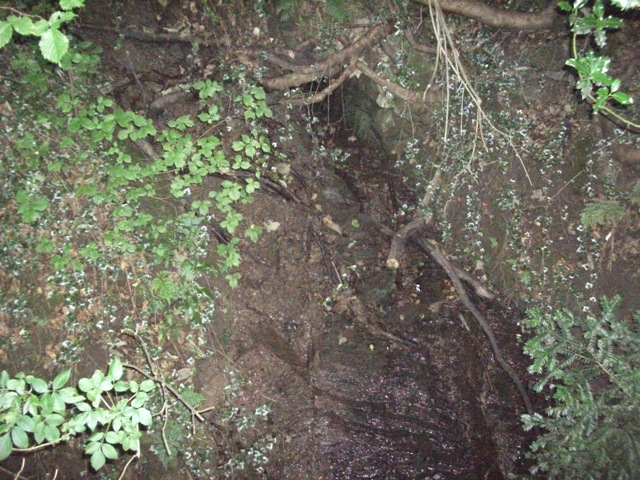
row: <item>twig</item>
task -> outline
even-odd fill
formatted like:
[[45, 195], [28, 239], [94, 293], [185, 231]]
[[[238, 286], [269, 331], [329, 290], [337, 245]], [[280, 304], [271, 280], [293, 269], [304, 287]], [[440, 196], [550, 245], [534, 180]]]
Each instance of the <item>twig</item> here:
[[[322, 254], [325, 265], [329, 276], [332, 277], [332, 273], [335, 273], [337, 278], [337, 285], [341, 284], [342, 280], [335, 266], [332, 261], [330, 261], [323, 244], [314, 228], [310, 224], [309, 229], [320, 249]], [[331, 268], [333, 265], [333, 269]]]
[[200, 421], [204, 423], [205, 419], [202, 416], [199, 411], [188, 402], [182, 396], [175, 388], [168, 384], [164, 381], [145, 372], [137, 366], [130, 364], [123, 364], [123, 367], [131, 369], [139, 373], [147, 378], [152, 380], [168, 390], [175, 397], [190, 411], [191, 415]]
[[20, 469], [16, 474], [14, 478], [16, 480], [20, 478], [21, 478], [22, 471], [23, 472], [26, 465], [26, 460], [24, 457], [22, 460]]
[[179, 34], [161, 34], [131, 29], [117, 30], [116, 28], [94, 25], [84, 24], [73, 26], [73, 29], [84, 30], [94, 30], [106, 32], [125, 38], [144, 42], [155, 43], [186, 43], [190, 44], [195, 43], [208, 46], [211, 44], [211, 40], [199, 38], [191, 35], [186, 36]]
[[413, 234], [424, 227], [428, 222], [421, 213], [416, 216], [416, 217], [394, 234], [386, 262], [386, 266], [391, 269], [397, 269], [399, 266], [399, 258], [401, 257], [405, 242]]
[[128, 468], [133, 461], [133, 460], [137, 458], [141, 458], [140, 451], [141, 450], [137, 450], [135, 454], [136, 455], [132, 455], [125, 465], [118, 478], [118, 480], [122, 480]]

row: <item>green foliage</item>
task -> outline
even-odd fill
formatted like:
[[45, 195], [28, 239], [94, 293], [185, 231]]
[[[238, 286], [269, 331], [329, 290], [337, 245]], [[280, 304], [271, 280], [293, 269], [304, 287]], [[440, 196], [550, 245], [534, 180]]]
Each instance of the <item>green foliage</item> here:
[[592, 228], [598, 226], [614, 226], [625, 217], [625, 209], [622, 204], [615, 200], [595, 200], [586, 204], [581, 215], [581, 221], [584, 226]]
[[[205, 354], [200, 335], [192, 335], [213, 320], [217, 292], [209, 290], [209, 277], [221, 274], [233, 288], [239, 284], [240, 242], [257, 241], [263, 229], [256, 225], [246, 226], [238, 207], [251, 202], [267, 159], [273, 153], [263, 121], [272, 117], [264, 90], [238, 74], [222, 83], [208, 79], [192, 85], [199, 97], [198, 111], [169, 121], [162, 130], [146, 117], [118, 107], [112, 99], [98, 95], [91, 88], [97, 50], [87, 44], [71, 45], [61, 58], [61, 38], [53, 33], [47, 55], [74, 75], [60, 83], [55, 66], [35, 56], [31, 47], [11, 43], [2, 53], [9, 64], [1, 80], [10, 108], [0, 111], [0, 123], [8, 141], [1, 166], [0, 202], [7, 207], [0, 221], [0, 275], [21, 289], [0, 294], [0, 308], [15, 319], [13, 328], [25, 324], [26, 339], [34, 320], [46, 328], [67, 330], [69, 342], [55, 361], [69, 361], [89, 336], [111, 343], [114, 328], [135, 324], [137, 330], [158, 341], [178, 335], [192, 343], [194, 356]], [[107, 373], [97, 371], [74, 387], [66, 387], [69, 371], [50, 382], [27, 374], [0, 377], [0, 454], [3, 460], [18, 449], [29, 451], [45, 443], [55, 445], [86, 433], [85, 452], [96, 470], [125, 452], [139, 453], [142, 430], [151, 425], [150, 403], [154, 382], [122, 381], [122, 365], [115, 359]], [[231, 241], [212, 247], [207, 226], [213, 219], [232, 235]], [[0, 23], [0, 37], [26, 31], [25, 23], [13, 19]], [[172, 429], [164, 444], [175, 453], [185, 435]], [[145, 140], [157, 151], [147, 159], [138, 153], [133, 144]], [[223, 181], [204, 181], [213, 174], [221, 176]], [[53, 323], [51, 312], [63, 312]]]
[[[285, 21], [297, 16], [305, 0], [277, 0], [275, 3], [275, 13], [281, 20]], [[347, 21], [349, 17], [348, 4], [347, 0], [327, 0], [325, 3], [326, 13], [335, 20], [340, 23]]]
[[53, 445], [70, 440], [81, 433], [92, 433], [87, 439], [84, 450], [90, 458], [91, 466], [98, 471], [109, 460], [116, 460], [119, 456], [118, 449], [139, 454], [142, 429], [152, 426], [152, 415], [147, 406], [149, 395], [155, 388], [155, 382], [147, 379], [139, 383], [135, 380], [126, 381], [122, 379], [124, 371], [121, 361], [116, 357], [111, 361], [107, 374], [97, 369], [90, 378], [82, 378], [78, 383], [78, 388], [67, 386], [71, 373], [70, 369], [63, 371], [50, 383], [40, 378], [22, 373], [12, 377], [4, 370], [0, 375], [0, 461], [5, 460], [15, 448], [25, 452], [46, 444]]
[[640, 464], [638, 460], [640, 429], [638, 406], [640, 399], [640, 311], [636, 312], [633, 323], [617, 318], [614, 312], [620, 298], [602, 301], [602, 311], [598, 317], [587, 315], [579, 318], [566, 309], [545, 314], [542, 310], [530, 310], [525, 326], [535, 335], [525, 344], [525, 351], [534, 361], [528, 371], [542, 376], [534, 388], [538, 391], [548, 390], [553, 393], [553, 403], [544, 414], [524, 415], [525, 429], [540, 428], [545, 432], [531, 445], [536, 464], [531, 471], [535, 473], [543, 472], [553, 478], [616, 479], [632, 479], [640, 477]]
[[[594, 113], [603, 110], [629, 125], [638, 126], [634, 123], [621, 117], [609, 108], [608, 104], [613, 101], [623, 106], [633, 104], [633, 99], [627, 94], [620, 91], [621, 81], [607, 74], [609, 67], [610, 59], [605, 56], [599, 56], [590, 50], [584, 55], [579, 53], [577, 47], [577, 36], [592, 35], [598, 47], [603, 48], [606, 44], [606, 30], [617, 29], [623, 24], [622, 19], [614, 16], [605, 16], [606, 10], [604, 0], [595, 0], [591, 3], [587, 0], [576, 0], [572, 3], [563, 0], [558, 4], [560, 9], [570, 13], [569, 20], [573, 36], [573, 55], [565, 64], [575, 69], [578, 75], [577, 87], [583, 100], [590, 100]], [[619, 0], [612, 2], [617, 6], [624, 9], [631, 8], [640, 8], [638, 0], [624, 1]]]
[[76, 16], [74, 9], [84, 7], [84, 0], [59, 0], [60, 11], [54, 11], [48, 19], [38, 18], [34, 21], [33, 17], [13, 9], [3, 7], [0, 11], [4, 10], [9, 11], [18, 15], [10, 15], [5, 19], [0, 21], [0, 48], [6, 46], [11, 40], [14, 32], [20, 35], [39, 37], [39, 49], [43, 57], [50, 62], [60, 65], [63, 58], [69, 50], [69, 40], [60, 30], [63, 24], [72, 21]]
[[22, 220], [27, 223], [33, 222], [39, 218], [42, 212], [46, 210], [49, 203], [45, 197], [36, 195], [31, 195], [25, 190], [19, 190], [16, 195], [15, 200], [18, 205], [18, 213], [22, 216]]
[[636, 205], [640, 205], [640, 180], [638, 180], [635, 184], [629, 196], [629, 200], [634, 204]]
[[277, 16], [282, 20], [288, 20], [294, 16], [303, 0], [277, 0], [275, 3], [275, 11]]

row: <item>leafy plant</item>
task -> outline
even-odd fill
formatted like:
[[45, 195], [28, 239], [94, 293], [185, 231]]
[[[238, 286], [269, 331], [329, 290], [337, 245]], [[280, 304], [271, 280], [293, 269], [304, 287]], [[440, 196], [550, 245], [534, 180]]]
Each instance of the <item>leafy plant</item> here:
[[11, 41], [14, 33], [25, 36], [32, 36], [40, 38], [38, 46], [43, 58], [58, 65], [69, 50], [69, 40], [60, 30], [63, 24], [73, 20], [76, 16], [73, 9], [84, 7], [84, 0], [60, 0], [59, 5], [61, 10], [53, 12], [48, 19], [31, 16], [10, 7], [0, 7], [0, 11], [13, 12], [5, 19], [0, 21], [0, 49]]
[[84, 451], [89, 456], [92, 468], [98, 470], [104, 466], [107, 460], [115, 460], [119, 457], [118, 448], [139, 455], [142, 429], [152, 425], [152, 414], [147, 408], [148, 396], [155, 388], [155, 381], [147, 379], [140, 382], [123, 380], [124, 367], [117, 357], [111, 360], [107, 374], [97, 369], [90, 378], [81, 378], [76, 387], [67, 386], [72, 370], [64, 370], [50, 383], [43, 379], [28, 374], [20, 373], [12, 377], [4, 370], [0, 375], [0, 461], [4, 460], [14, 451], [30, 451], [43, 446], [65, 442], [85, 432], [92, 433], [86, 440]]
[[640, 394], [640, 311], [635, 313], [633, 323], [616, 317], [615, 310], [620, 300], [617, 296], [612, 300], [601, 300], [602, 311], [598, 317], [588, 315], [580, 318], [567, 310], [544, 312], [538, 309], [530, 311], [525, 326], [535, 335], [525, 344], [525, 352], [534, 360], [528, 371], [542, 376], [535, 386], [536, 391], [547, 391], [553, 394], [553, 402], [544, 414], [523, 415], [525, 429], [540, 428], [543, 432], [532, 445], [535, 463], [532, 473], [544, 472], [553, 478], [632, 479], [640, 477], [640, 465], [638, 461], [640, 426], [638, 407]]
[[614, 226], [625, 217], [625, 209], [622, 204], [615, 200], [595, 200], [586, 204], [581, 215], [581, 222], [586, 227], [594, 227], [598, 225], [605, 226]]
[[47, 199], [40, 195], [31, 195], [25, 190], [19, 190], [16, 195], [15, 200], [18, 205], [18, 213], [22, 216], [22, 220], [27, 223], [30, 223], [38, 219], [42, 213], [46, 210], [49, 203]]
[[[561, 10], [570, 12], [569, 20], [573, 34], [572, 47], [572, 57], [565, 64], [575, 69], [578, 75], [577, 87], [583, 100], [589, 100], [592, 104], [593, 112], [597, 113], [601, 110], [627, 124], [639, 128], [639, 125], [622, 117], [608, 106], [612, 100], [622, 105], [629, 105], [633, 103], [633, 99], [626, 93], [620, 91], [621, 81], [608, 75], [610, 58], [603, 56], [597, 56], [593, 51], [589, 51], [584, 55], [580, 55], [577, 46], [577, 37], [585, 35], [592, 35], [598, 47], [603, 48], [606, 44], [606, 29], [619, 29], [623, 22], [620, 18], [613, 16], [605, 16], [605, 4], [603, 0], [595, 0], [589, 9], [589, 0], [576, 0], [572, 3], [563, 0], [558, 5]], [[640, 8], [640, 2], [636, 0], [611, 0], [614, 5], [624, 10]]]

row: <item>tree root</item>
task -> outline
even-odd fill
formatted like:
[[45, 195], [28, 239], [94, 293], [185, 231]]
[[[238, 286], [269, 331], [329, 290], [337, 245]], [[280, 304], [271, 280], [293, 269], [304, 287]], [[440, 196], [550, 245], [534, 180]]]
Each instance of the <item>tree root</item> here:
[[[444, 269], [452, 283], [463, 305], [473, 315], [488, 339], [496, 361], [501, 368], [510, 378], [518, 390], [528, 413], [533, 414], [534, 410], [526, 388], [515, 371], [506, 361], [498, 344], [493, 331], [489, 323], [471, 301], [461, 280], [460, 269], [455, 267], [445, 256], [434, 241], [419, 238], [414, 241], [425, 251]], [[424, 217], [420, 215], [396, 233], [387, 227], [374, 222], [380, 232], [393, 238], [391, 248], [388, 259], [395, 260], [391, 267], [396, 264], [403, 245], [408, 237], [425, 226]], [[470, 275], [466, 274], [465, 280], [469, 279]], [[475, 281], [474, 287], [480, 282]]]
[[[349, 64], [360, 55], [365, 48], [376, 43], [384, 37], [387, 33], [386, 27], [382, 24], [377, 24], [370, 29], [356, 41], [328, 58], [312, 65], [302, 66], [291, 65], [293, 73], [270, 79], [264, 80], [264, 85], [270, 89], [279, 90], [285, 90], [318, 80], [324, 77], [332, 78], [343, 70], [345, 64]], [[267, 56], [267, 60], [274, 58]]]
[[[552, 2], [547, 8], [538, 12], [528, 13], [512, 11], [508, 11], [490, 6], [480, 2], [472, 0], [438, 0], [441, 8], [443, 12], [455, 14], [474, 19], [490, 27], [520, 30], [545, 30], [552, 29], [558, 26], [560, 17], [556, 13], [556, 3]], [[427, 6], [435, 0], [413, 0], [413, 2]]]

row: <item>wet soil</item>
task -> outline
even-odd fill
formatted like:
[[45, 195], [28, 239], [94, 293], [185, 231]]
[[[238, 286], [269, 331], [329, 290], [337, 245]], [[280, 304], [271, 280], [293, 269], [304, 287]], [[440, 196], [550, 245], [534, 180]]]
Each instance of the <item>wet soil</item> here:
[[[234, 333], [230, 341], [233, 361], [249, 374], [256, 391], [273, 400], [273, 427], [282, 438], [268, 469], [268, 478], [502, 478], [509, 473], [524, 473], [523, 453], [527, 442], [517, 423], [522, 404], [508, 377], [496, 366], [481, 331], [469, 320], [447, 286], [442, 272], [416, 252], [407, 251], [407, 267], [397, 274], [384, 268], [388, 243], [371, 224], [371, 205], [378, 205], [377, 220], [390, 223], [388, 191], [373, 187], [394, 173], [382, 171], [377, 174], [358, 171], [359, 157], [373, 154], [362, 147], [352, 155], [349, 171], [362, 182], [352, 188], [328, 165], [317, 165], [306, 178], [307, 190], [297, 192], [301, 198], [316, 198], [309, 208], [261, 195], [250, 210], [251, 221], [266, 219], [282, 225], [247, 252], [243, 266], [244, 286], [223, 299]], [[503, 344], [514, 343], [516, 330], [498, 307], [486, 310]], [[341, 227], [343, 236], [323, 224], [321, 218], [329, 213]], [[345, 287], [337, 288], [337, 275], [349, 274]], [[367, 204], [362, 204], [354, 191], [368, 191]], [[303, 152], [296, 158], [313, 158], [310, 152]], [[522, 361], [513, 350], [507, 356]], [[351, 220], [358, 220], [358, 228], [353, 228]]]
[[[224, 401], [223, 388], [228, 381], [225, 365], [238, 370], [249, 382], [242, 401], [248, 409], [267, 402], [273, 410], [263, 432], [277, 438], [263, 476], [274, 479], [427, 479], [499, 479], [526, 472], [527, 438], [519, 426], [519, 415], [525, 412], [520, 397], [506, 374], [496, 364], [484, 335], [458, 301], [441, 269], [409, 246], [399, 272], [387, 270], [384, 264], [389, 244], [372, 223], [396, 226], [403, 218], [394, 217], [397, 192], [403, 192], [399, 174], [367, 144], [348, 142], [348, 132], [336, 131], [332, 137], [311, 138], [302, 117], [287, 119], [284, 111], [275, 113], [279, 122], [299, 122], [296, 139], [283, 146], [294, 172], [290, 186], [301, 203], [262, 191], [242, 212], [248, 223], [280, 225], [254, 245], [243, 245], [242, 280], [238, 289], [232, 290], [219, 281], [218, 322], [211, 330], [213, 356], [198, 363], [194, 384], [214, 410], [209, 419], [214, 420]], [[90, 36], [106, 48], [107, 77], [130, 81], [118, 94], [132, 106], [148, 104], [153, 92], [167, 86], [182, 74], [181, 66], [190, 50], [184, 45], [166, 47], [125, 40], [125, 55], [108, 53], [115, 40], [107, 34]], [[501, 306], [477, 303], [493, 327], [506, 358], [526, 382], [526, 364], [516, 340], [519, 329], [512, 313]], [[336, 165], [313, 154], [313, 142], [336, 146], [351, 155], [346, 164]], [[125, 9], [123, 24], [155, 24], [155, 13]], [[147, 466], [143, 463], [132, 467], [127, 475], [142, 477]], [[102, 11], [87, 11], [88, 22], [96, 23]], [[257, 478], [253, 472], [238, 472], [233, 478]], [[194, 473], [181, 477], [174, 471], [171, 478], [193, 478]], [[172, 108], [189, 108], [177, 103]]]

